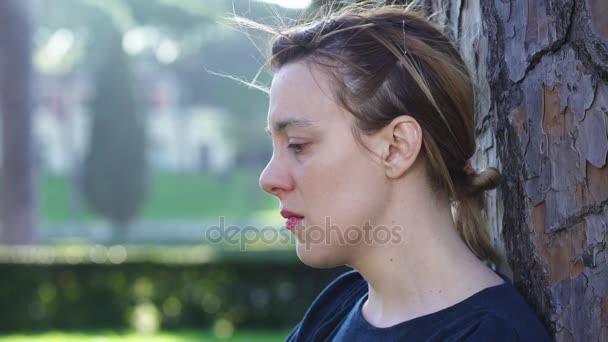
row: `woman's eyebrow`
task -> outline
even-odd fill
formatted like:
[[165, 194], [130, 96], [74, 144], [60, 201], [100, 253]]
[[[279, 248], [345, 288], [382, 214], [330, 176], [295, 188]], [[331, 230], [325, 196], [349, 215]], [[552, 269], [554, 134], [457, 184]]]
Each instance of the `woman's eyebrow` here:
[[[280, 133], [288, 128], [292, 126], [301, 127], [314, 127], [318, 126], [312, 121], [307, 119], [291, 118], [281, 120], [274, 123], [274, 130], [276, 133]], [[267, 126], [265, 129], [266, 133], [271, 136], [273, 134], [271, 129]]]

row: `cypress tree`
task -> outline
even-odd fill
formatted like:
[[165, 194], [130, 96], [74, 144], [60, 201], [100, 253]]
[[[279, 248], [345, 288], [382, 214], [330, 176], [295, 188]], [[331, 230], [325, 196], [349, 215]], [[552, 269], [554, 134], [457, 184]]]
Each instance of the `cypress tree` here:
[[84, 162], [83, 187], [86, 200], [93, 211], [112, 222], [114, 229], [113, 240], [117, 242], [125, 238], [129, 222], [136, 216], [144, 201], [146, 193], [146, 139], [144, 122], [138, 114], [132, 76], [129, 69], [128, 59], [122, 48], [120, 33], [115, 32], [111, 37], [107, 48], [102, 52], [105, 56], [102, 60], [95, 79], [95, 93], [90, 104], [92, 115], [92, 121], [89, 147]]

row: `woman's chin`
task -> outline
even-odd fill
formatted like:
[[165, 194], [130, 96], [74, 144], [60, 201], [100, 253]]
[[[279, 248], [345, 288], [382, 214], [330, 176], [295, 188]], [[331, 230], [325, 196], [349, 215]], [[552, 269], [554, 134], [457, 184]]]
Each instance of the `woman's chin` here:
[[296, 251], [299, 259], [305, 264], [314, 268], [330, 268], [344, 265], [345, 263], [340, 261], [339, 256], [334, 254], [340, 249], [332, 248], [330, 246], [318, 244], [308, 244], [298, 240], [296, 244]]

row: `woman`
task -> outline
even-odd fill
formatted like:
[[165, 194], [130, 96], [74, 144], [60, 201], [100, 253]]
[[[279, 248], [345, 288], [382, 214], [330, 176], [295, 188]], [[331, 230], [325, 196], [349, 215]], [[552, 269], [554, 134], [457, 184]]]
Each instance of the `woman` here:
[[461, 57], [453, 44], [435, 25], [410, 9], [350, 7], [312, 23], [276, 33], [269, 62], [274, 75], [271, 88], [267, 128], [272, 137], [273, 156], [260, 177], [260, 187], [279, 198], [286, 225], [297, 237], [297, 255], [307, 265], [324, 268], [347, 265], [355, 269], [339, 277], [320, 294], [288, 337], [289, 341], [358, 340], [457, 341], [541, 341], [550, 340], [538, 318], [506, 276], [487, 267], [484, 261], [494, 262], [496, 258], [483, 222], [484, 192], [497, 186], [501, 176], [495, 168], [475, 172], [469, 162], [476, 149], [474, 133], [474, 97], [472, 81]]

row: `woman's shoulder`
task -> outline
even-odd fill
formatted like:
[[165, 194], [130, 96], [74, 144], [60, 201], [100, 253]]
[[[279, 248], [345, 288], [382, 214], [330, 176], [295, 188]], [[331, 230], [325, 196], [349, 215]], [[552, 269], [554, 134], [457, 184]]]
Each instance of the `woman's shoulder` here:
[[462, 339], [458, 338], [458, 340], [473, 342], [478, 341], [528, 341], [549, 342], [552, 340], [543, 326], [537, 321], [527, 325], [522, 325], [518, 318], [509, 317], [492, 313], [487, 313], [474, 324], [465, 329], [460, 330]]
[[489, 337], [493, 336], [505, 338], [509, 336], [515, 336], [524, 341], [529, 340], [547, 341], [549, 338], [547, 332], [534, 309], [521, 294], [508, 277], [500, 272], [494, 271], [506, 281], [503, 284], [489, 288], [480, 292], [474, 296], [475, 300], [475, 307], [484, 313], [477, 326], [472, 340], [488, 340], [480, 338], [485, 336]]
[[468, 330], [464, 330], [466, 338], [462, 339], [465, 341], [530, 341], [547, 341], [544, 339], [530, 339], [529, 334], [521, 331], [514, 325], [512, 321], [502, 316], [496, 315], [492, 313], [488, 313], [481, 318], [477, 323]]

